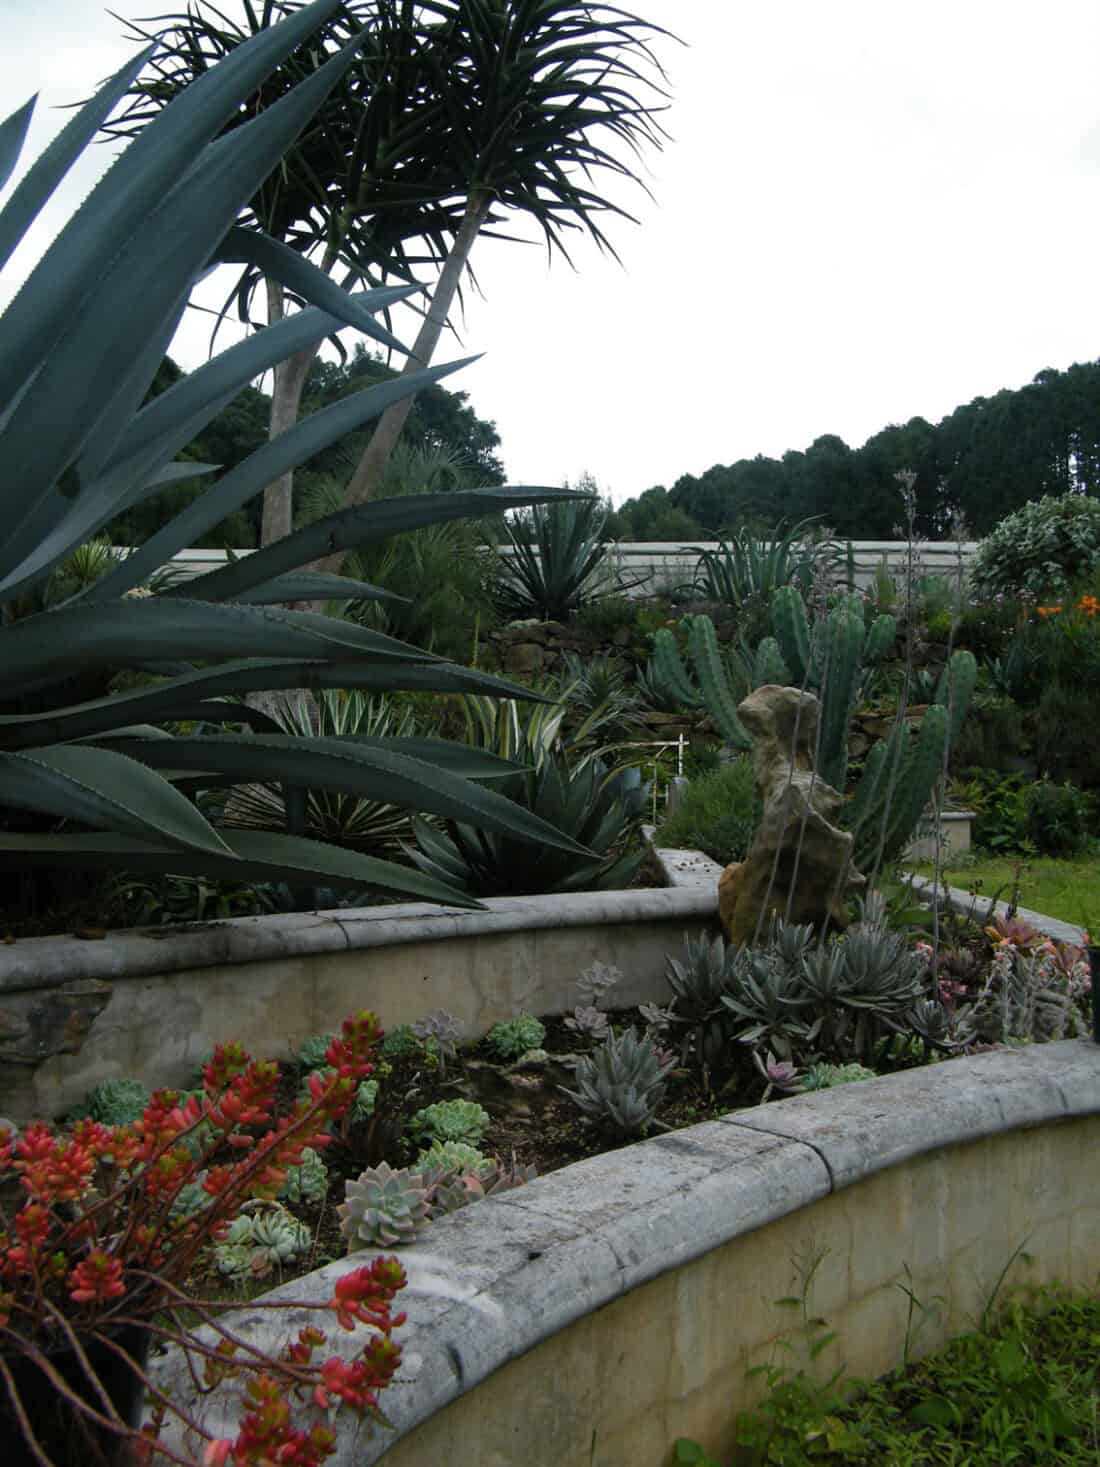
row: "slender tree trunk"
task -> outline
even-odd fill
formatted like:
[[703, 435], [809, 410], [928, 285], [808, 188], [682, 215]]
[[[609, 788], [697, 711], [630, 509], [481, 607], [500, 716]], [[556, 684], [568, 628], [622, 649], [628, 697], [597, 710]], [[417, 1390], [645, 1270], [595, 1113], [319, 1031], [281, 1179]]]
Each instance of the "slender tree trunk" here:
[[[318, 345], [303, 349], [276, 365], [269, 418], [269, 440], [296, 424], [299, 416], [302, 395], [310, 367], [319, 350]], [[293, 517], [293, 469], [269, 484], [264, 492], [260, 544], [265, 546], [291, 533]], [[268, 279], [266, 283], [269, 326], [281, 320], [285, 313], [284, 289], [280, 282]]]
[[[449, 315], [474, 243], [489, 211], [491, 199], [487, 193], [471, 195], [462, 223], [444, 263], [426, 316], [400, 375], [404, 376], [429, 365]], [[415, 398], [411, 396], [387, 409], [382, 415], [345, 491], [344, 508], [368, 502], [376, 491], [391, 453], [398, 440]], [[343, 559], [342, 551], [315, 563], [312, 568], [319, 571], [338, 572]]]

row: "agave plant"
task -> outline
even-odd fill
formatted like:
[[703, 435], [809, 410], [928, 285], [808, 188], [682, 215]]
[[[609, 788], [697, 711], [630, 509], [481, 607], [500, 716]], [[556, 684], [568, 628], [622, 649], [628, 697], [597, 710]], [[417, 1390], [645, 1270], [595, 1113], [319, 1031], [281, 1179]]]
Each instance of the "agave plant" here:
[[765, 625], [772, 593], [780, 586], [794, 584], [808, 597], [816, 577], [823, 573], [838, 580], [842, 557], [836, 543], [828, 538], [813, 540], [810, 531], [817, 521], [810, 517], [790, 526], [781, 521], [775, 527], [769, 540], [763, 540], [746, 527], [733, 532], [713, 550], [699, 547], [699, 558], [693, 581], [677, 593], [724, 604], [740, 616], [750, 614]]
[[563, 752], [548, 753], [538, 766], [511, 780], [507, 787], [515, 800], [589, 852], [579, 856], [554, 847], [537, 848], [465, 823], [448, 821], [446, 832], [414, 819], [417, 848], [408, 852], [420, 871], [478, 896], [613, 889], [628, 885], [641, 863], [643, 852], [626, 848], [644, 815], [646, 788], [637, 769], [629, 766], [613, 772], [596, 756], [571, 764]]
[[[379, 596], [380, 588], [302, 569], [319, 556], [419, 526], [563, 497], [564, 491], [474, 491], [377, 503], [327, 516], [248, 557], [190, 581], [132, 597], [169, 558], [293, 466], [461, 363], [452, 363], [369, 388], [315, 413], [259, 449], [74, 599], [0, 626], [0, 806], [25, 812], [0, 835], [0, 859], [9, 867], [120, 868], [377, 888], [448, 901], [467, 899], [431, 876], [305, 838], [293, 812], [286, 832], [217, 830], [188, 797], [194, 790], [257, 780], [387, 801], [580, 854], [576, 841], [436, 759], [352, 738], [289, 738], [243, 699], [256, 690], [341, 687], [523, 693], [347, 621], [284, 609], [285, 602]], [[234, 219], [354, 60], [356, 40], [222, 139], [217, 134], [270, 74], [340, 2], [316, 0], [238, 48], [184, 90], [135, 137], [40, 260], [0, 321], [0, 472], [6, 511], [0, 547], [0, 604], [10, 608], [121, 512], [198, 469], [172, 459], [253, 377], [347, 324], [374, 339], [399, 346], [373, 315], [410, 292], [404, 287], [348, 294], [295, 252], [255, 232], [268, 274], [309, 304], [307, 308], [241, 342], [142, 406], [198, 276], [232, 250]], [[153, 52], [148, 47], [81, 107], [19, 183], [0, 213], [0, 267]], [[0, 188], [16, 165], [34, 107], [32, 101], [0, 124]], [[219, 732], [171, 738], [161, 724], [194, 719]], [[140, 685], [108, 696], [108, 680], [121, 668], [140, 673]]]
[[652, 1125], [665, 1090], [665, 1077], [675, 1060], [660, 1057], [649, 1040], [633, 1029], [627, 1029], [619, 1036], [611, 1034], [593, 1054], [582, 1056], [574, 1070], [575, 1090], [559, 1087], [578, 1107], [586, 1117], [608, 1131], [624, 1137], [644, 1135]]
[[590, 494], [574, 502], [538, 507], [505, 526], [512, 553], [503, 560], [497, 594], [503, 614], [511, 619], [567, 620], [571, 613], [608, 592], [622, 589], [621, 585], [609, 583], [603, 570], [604, 550], [602, 535], [607, 512], [598, 497]]

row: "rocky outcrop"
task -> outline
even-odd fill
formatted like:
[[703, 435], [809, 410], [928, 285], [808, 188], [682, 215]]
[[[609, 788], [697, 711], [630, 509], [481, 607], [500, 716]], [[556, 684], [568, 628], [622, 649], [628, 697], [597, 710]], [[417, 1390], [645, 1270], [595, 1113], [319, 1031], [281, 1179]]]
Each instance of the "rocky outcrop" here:
[[846, 897], [864, 885], [864, 878], [851, 868], [852, 835], [834, 824], [844, 797], [814, 774], [813, 757], [819, 712], [818, 699], [795, 688], [764, 685], [742, 701], [737, 710], [744, 727], [752, 735], [755, 784], [763, 806], [763, 817], [745, 861], [726, 867], [719, 882], [719, 915], [729, 940], [737, 944], [758, 940], [774, 914], [794, 922], [843, 927], [847, 921]]

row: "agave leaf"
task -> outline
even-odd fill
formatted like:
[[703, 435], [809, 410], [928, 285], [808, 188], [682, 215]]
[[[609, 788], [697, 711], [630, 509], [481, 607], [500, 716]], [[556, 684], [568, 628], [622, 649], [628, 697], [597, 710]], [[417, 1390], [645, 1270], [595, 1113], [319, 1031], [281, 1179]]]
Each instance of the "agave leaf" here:
[[37, 94], [0, 123], [0, 190], [4, 187], [18, 162], [37, 100]]
[[482, 904], [461, 891], [410, 868], [301, 837], [254, 831], [228, 830], [224, 832], [230, 855], [198, 854], [193, 851], [110, 833], [50, 835], [26, 835], [0, 831], [0, 862], [10, 869], [63, 864], [79, 869], [122, 870], [202, 875], [233, 880], [280, 881], [298, 884], [364, 887], [467, 909], [480, 909]]
[[406, 603], [408, 599], [377, 585], [345, 576], [304, 571], [299, 571], [277, 577], [234, 598], [239, 604], [262, 605], [266, 604], [277, 605], [295, 601], [360, 600], [388, 600]]
[[191, 803], [167, 781], [147, 767], [117, 752], [81, 745], [57, 745], [20, 753], [0, 753], [0, 802], [11, 806], [45, 812], [166, 844], [221, 855], [228, 853], [224, 842]]
[[[390, 349], [405, 355], [408, 350], [394, 335], [374, 320], [370, 310], [299, 253], [267, 234], [239, 227], [231, 228], [215, 251], [214, 258], [219, 262], [252, 264], [266, 277], [278, 280], [290, 291], [307, 299], [317, 306]], [[374, 292], [380, 299], [374, 310], [409, 296], [411, 289], [404, 286], [388, 288]]]
[[[429, 368], [359, 391], [307, 417], [254, 452], [150, 538], [127, 561], [86, 593], [94, 601], [116, 596], [139, 583], [178, 552], [261, 491], [278, 476], [385, 411], [387, 407], [477, 359], [471, 358]], [[209, 577], [201, 577], [191, 584], [191, 594], [209, 595]], [[260, 584], [279, 572], [264, 570], [246, 581], [249, 587]], [[279, 571], [294, 569], [316, 557], [308, 554], [279, 567]], [[297, 537], [290, 535], [267, 549], [276, 550]], [[265, 554], [261, 550], [236, 565], [259, 560]]]
[[104, 734], [136, 719], [174, 719], [207, 718], [211, 721], [244, 721], [237, 704], [198, 700], [257, 691], [299, 688], [358, 688], [369, 692], [410, 691], [456, 693], [483, 693], [491, 696], [546, 701], [541, 695], [497, 677], [443, 661], [408, 664], [400, 662], [381, 664], [342, 660], [249, 659], [230, 662], [213, 669], [191, 670], [172, 676], [160, 685], [96, 699], [43, 713], [0, 716], [0, 744], [10, 749], [37, 745], [45, 740], [81, 738]]
[[114, 601], [92, 608], [74, 602], [0, 628], [0, 663], [4, 668], [6, 695], [42, 686], [78, 671], [105, 666], [133, 667], [182, 654], [191, 658], [360, 656], [366, 659], [406, 659], [411, 662], [434, 662], [440, 658], [356, 623], [310, 613], [155, 596]]
[[591, 853], [566, 834], [524, 808], [449, 771], [393, 751], [385, 740], [373, 747], [361, 741], [320, 738], [305, 740], [293, 736], [220, 734], [196, 738], [174, 738], [170, 744], [160, 740], [128, 740], [117, 745], [131, 758], [139, 759], [157, 769], [189, 770], [233, 777], [250, 782], [280, 781], [307, 787], [363, 796], [413, 810], [420, 810], [514, 837], [521, 841], [583, 855]]
[[[151, 44], [111, 77], [90, 101], [75, 114], [32, 165], [0, 213], [0, 269], [5, 264], [61, 181], [157, 49]], [[36, 101], [32, 99], [0, 125], [0, 190], [4, 186], [19, 157]]]
[[[229, 228], [243, 204], [343, 73], [357, 46], [355, 42], [233, 134], [209, 145], [123, 247], [49, 352], [0, 437], [0, 460], [13, 491], [9, 508], [14, 524], [22, 523], [83, 448], [135, 357], [164, 325], [180, 295], [194, 281], [195, 269]], [[57, 403], [65, 402], [66, 412], [58, 414]], [[65, 488], [75, 493], [78, 480]], [[87, 370], [94, 359], [97, 371]]]
[[577, 498], [575, 491], [548, 488], [508, 487], [395, 497], [335, 512], [227, 567], [209, 573], [190, 582], [187, 593], [220, 600], [237, 598], [243, 591], [276, 575], [299, 567], [329, 553], [371, 543], [405, 531], [460, 518], [498, 514], [507, 509], [551, 500]]
[[[4, 352], [0, 362], [0, 403], [12, 400], [70, 323], [82, 313], [79, 308], [130, 238], [145, 227], [148, 217], [202, 150], [236, 112], [242, 102], [339, 4], [341, 0], [313, 0], [312, 4], [255, 36], [185, 89], [144, 128], [106, 174], [44, 254], [4, 314]], [[96, 109], [97, 97], [84, 106]], [[113, 89], [118, 77], [105, 84]]]

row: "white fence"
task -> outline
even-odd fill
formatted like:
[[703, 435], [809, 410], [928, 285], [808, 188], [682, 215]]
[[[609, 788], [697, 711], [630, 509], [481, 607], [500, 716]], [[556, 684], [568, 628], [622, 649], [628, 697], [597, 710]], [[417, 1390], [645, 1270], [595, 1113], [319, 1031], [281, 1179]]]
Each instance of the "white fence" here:
[[[634, 596], [652, 594], [691, 582], [703, 550], [718, 550], [717, 541], [678, 545], [665, 542], [619, 542], [609, 546], [609, 571], [617, 571], [628, 581], [637, 582], [628, 593]], [[851, 541], [857, 586], [868, 587], [881, 565], [897, 574], [904, 569], [909, 551], [904, 541]], [[923, 543], [920, 548], [922, 574], [955, 577], [960, 563], [965, 567], [977, 549], [977, 542], [964, 542], [961, 546], [950, 541]], [[226, 552], [212, 549], [188, 549], [174, 557], [173, 563], [181, 577], [190, 578], [223, 565], [227, 558]], [[511, 546], [501, 547], [503, 556], [511, 554]], [[248, 555], [250, 551], [236, 551], [239, 556]]]

